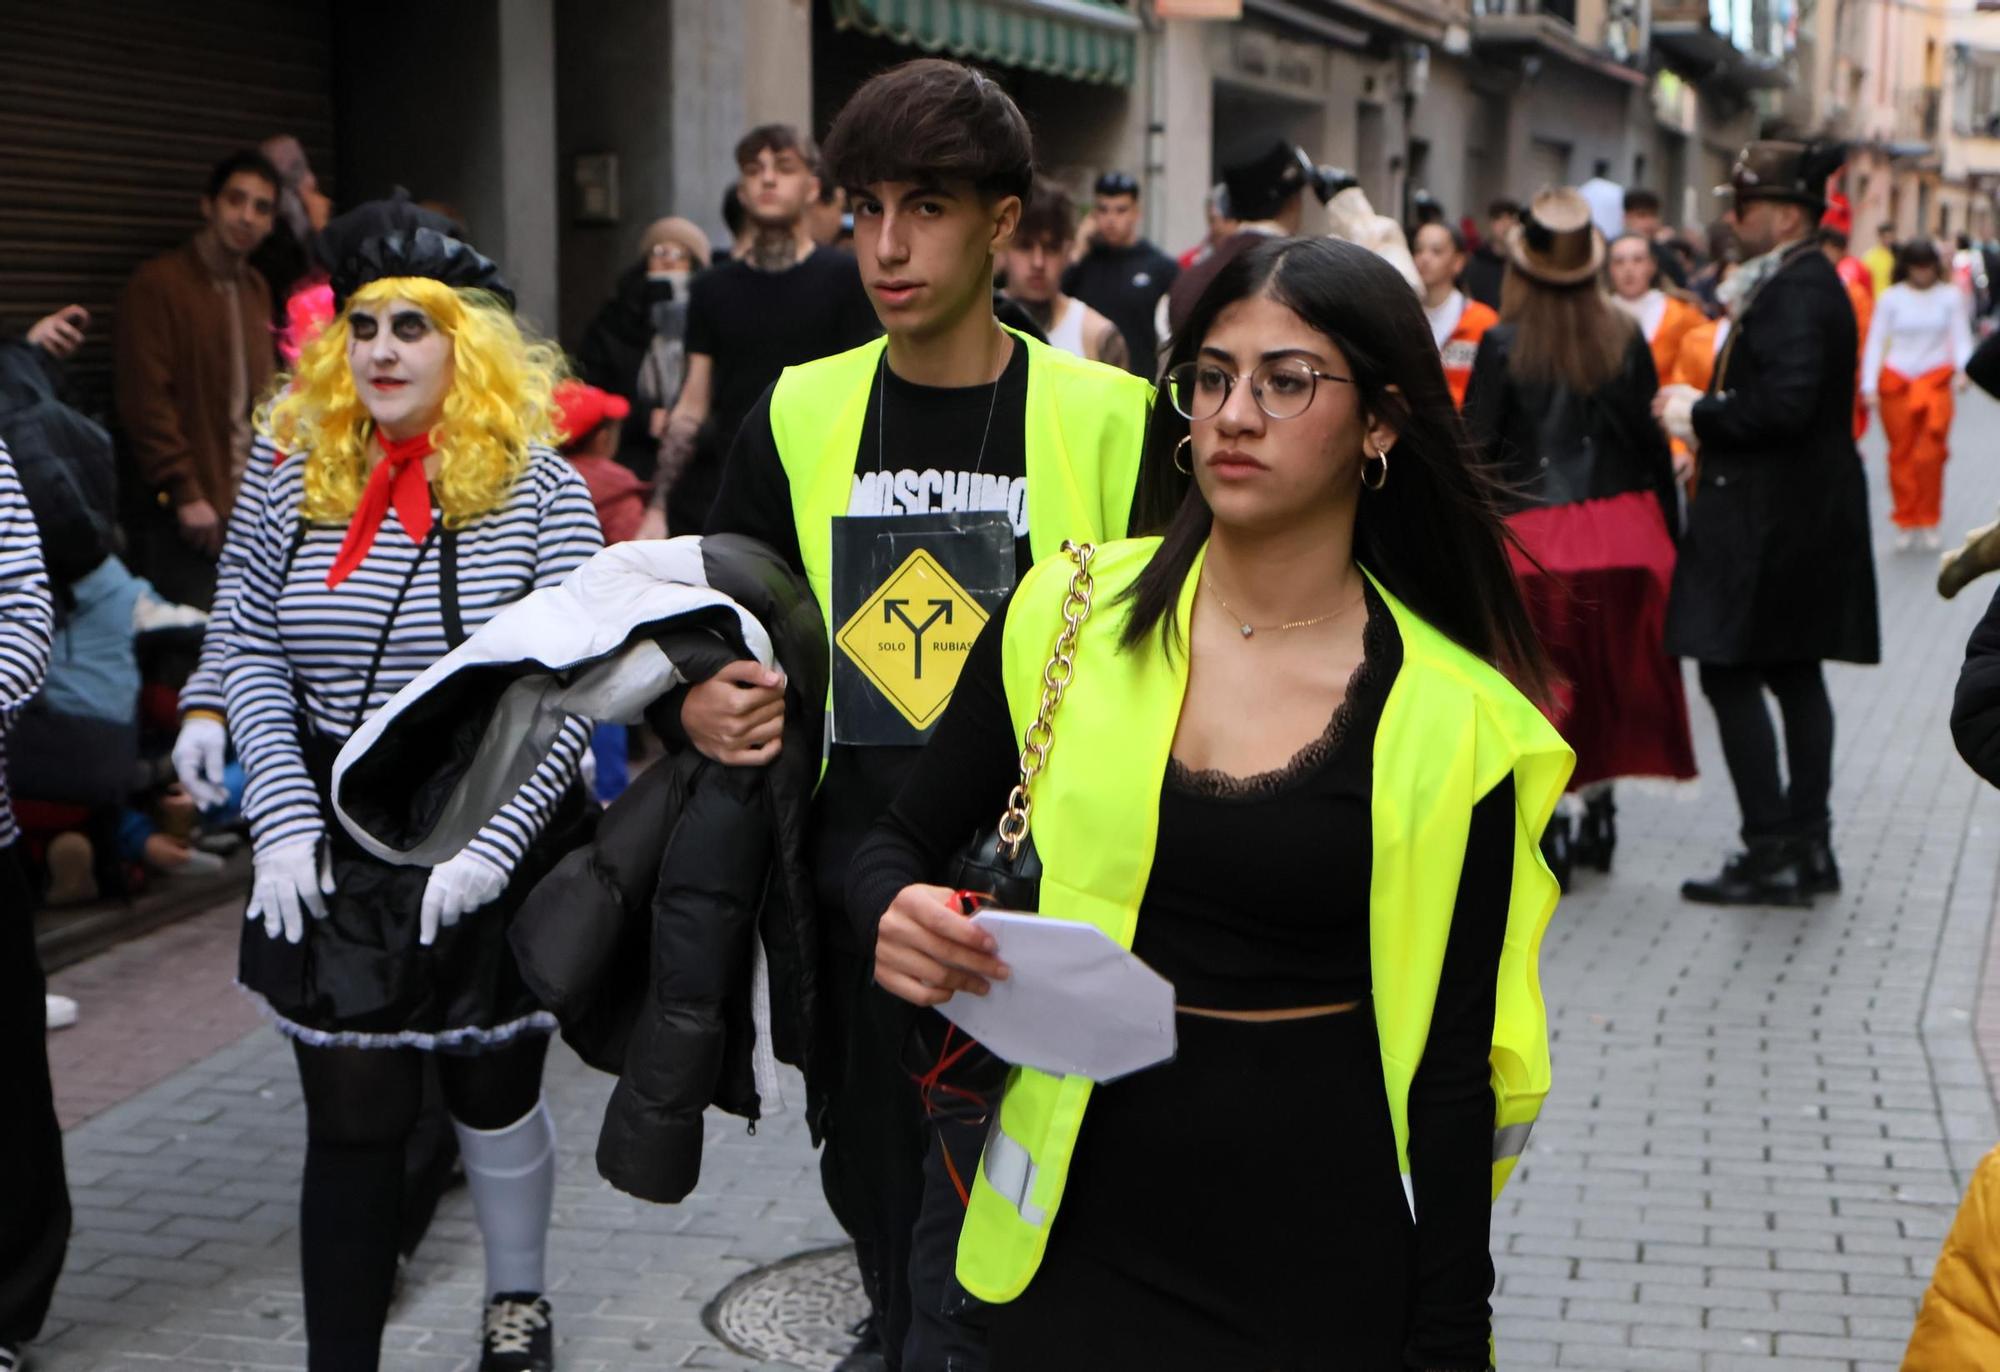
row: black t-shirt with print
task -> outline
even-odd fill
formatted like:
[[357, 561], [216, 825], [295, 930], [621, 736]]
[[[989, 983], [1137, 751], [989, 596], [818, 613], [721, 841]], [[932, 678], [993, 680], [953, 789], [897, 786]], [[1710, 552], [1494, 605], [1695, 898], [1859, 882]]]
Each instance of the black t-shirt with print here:
[[[951, 388], [916, 385], [881, 366], [871, 390], [857, 452], [849, 513], [856, 515], [918, 514], [960, 509], [1006, 511], [1014, 525], [1018, 575], [1032, 566], [1027, 519], [1025, 448], [1028, 348], [1017, 341], [997, 383]], [[922, 748], [834, 744], [812, 812], [810, 842], [817, 892], [829, 916], [842, 910], [847, 865], [862, 838], [893, 800]], [[788, 480], [772, 432], [768, 388], [740, 427], [705, 532], [752, 535], [776, 549], [794, 569], [804, 573]], [[845, 944], [862, 936], [842, 919], [831, 918], [832, 937]]]

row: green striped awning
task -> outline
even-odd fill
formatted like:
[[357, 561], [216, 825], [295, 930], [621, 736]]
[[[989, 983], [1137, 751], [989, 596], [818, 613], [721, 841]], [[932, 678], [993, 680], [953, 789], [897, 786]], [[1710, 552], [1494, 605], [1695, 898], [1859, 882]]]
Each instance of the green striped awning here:
[[836, 24], [925, 49], [1102, 84], [1129, 85], [1134, 77], [1139, 22], [1128, 8], [1111, 0], [832, 0]]

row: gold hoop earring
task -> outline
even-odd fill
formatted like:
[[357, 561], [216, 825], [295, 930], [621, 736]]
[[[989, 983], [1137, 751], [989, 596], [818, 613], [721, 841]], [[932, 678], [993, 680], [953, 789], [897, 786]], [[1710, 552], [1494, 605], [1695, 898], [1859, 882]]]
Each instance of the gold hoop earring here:
[[1184, 475], [1192, 476], [1191, 465], [1183, 465], [1181, 459], [1183, 451], [1187, 449], [1192, 442], [1191, 435], [1183, 437], [1176, 446], [1173, 457], [1173, 464], [1176, 470]]
[[[1389, 460], [1385, 449], [1378, 445], [1372, 458], [1365, 458], [1362, 467], [1361, 478], [1363, 486], [1372, 491], [1380, 491], [1386, 484], [1388, 476]], [[1370, 478], [1369, 463], [1372, 461], [1378, 464], [1373, 479]]]

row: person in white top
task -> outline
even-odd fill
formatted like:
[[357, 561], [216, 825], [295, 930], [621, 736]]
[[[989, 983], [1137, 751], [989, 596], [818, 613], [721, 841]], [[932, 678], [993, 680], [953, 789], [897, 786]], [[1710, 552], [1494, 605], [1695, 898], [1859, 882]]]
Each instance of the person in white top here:
[[1864, 401], [1879, 411], [1887, 441], [1893, 521], [1898, 529], [1897, 548], [1939, 548], [1943, 472], [1954, 411], [1954, 391], [1965, 388], [1964, 370], [1974, 346], [1963, 295], [1944, 278], [1937, 248], [1925, 238], [1900, 248], [1893, 284], [1877, 301], [1863, 357], [1861, 382]]
[[1649, 342], [1656, 336], [1667, 310], [1668, 296], [1656, 285], [1657, 265], [1648, 241], [1634, 233], [1615, 238], [1609, 249], [1608, 272], [1615, 304], [1636, 322]]
[[1083, 358], [1120, 367], [1127, 366], [1128, 350], [1122, 333], [1106, 316], [1061, 291], [1061, 279], [1076, 232], [1074, 210], [1063, 188], [1038, 178], [1020, 217], [1014, 236], [1004, 252], [1005, 296], [1022, 306], [1043, 332], [1049, 345]]

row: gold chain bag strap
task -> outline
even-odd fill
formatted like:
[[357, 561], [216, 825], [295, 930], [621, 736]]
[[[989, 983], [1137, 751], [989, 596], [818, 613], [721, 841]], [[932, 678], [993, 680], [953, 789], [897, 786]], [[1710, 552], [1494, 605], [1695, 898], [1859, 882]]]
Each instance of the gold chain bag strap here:
[[[1065, 541], [1063, 551], [1075, 563], [1062, 607], [1064, 623], [1042, 675], [1042, 695], [1037, 714], [1024, 733], [1018, 778], [996, 827], [980, 832], [947, 864], [947, 882], [954, 890], [973, 893], [1002, 909], [1033, 911], [1038, 907], [1041, 866], [1030, 832], [1032, 814], [1031, 785], [1047, 764], [1054, 738], [1053, 719], [1074, 676], [1078, 633], [1090, 614], [1094, 584], [1089, 567], [1096, 550], [1094, 544]], [[927, 1114], [933, 1118], [983, 1118], [1003, 1087], [1009, 1066], [932, 1011], [918, 1016], [905, 1051], [905, 1066], [917, 1082]], [[966, 1187], [958, 1186], [963, 1201]]]

